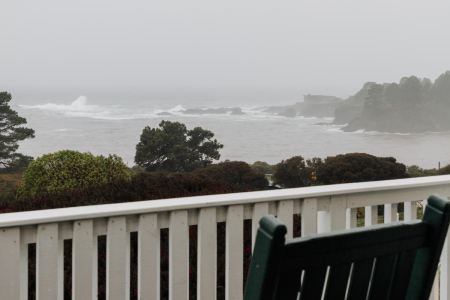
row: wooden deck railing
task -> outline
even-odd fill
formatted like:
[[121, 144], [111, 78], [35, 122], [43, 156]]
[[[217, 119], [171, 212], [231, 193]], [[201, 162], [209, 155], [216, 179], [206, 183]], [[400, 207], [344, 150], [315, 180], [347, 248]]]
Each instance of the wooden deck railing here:
[[[28, 244], [36, 243], [36, 295], [39, 300], [63, 299], [63, 240], [73, 240], [72, 271], [72, 299], [97, 299], [97, 236], [107, 235], [106, 299], [129, 299], [130, 263], [130, 232], [138, 232], [138, 283], [139, 299], [159, 299], [160, 287], [160, 229], [169, 228], [169, 299], [180, 300], [189, 299], [189, 225], [198, 225], [197, 299], [216, 299], [217, 222], [226, 222], [226, 299], [242, 299], [243, 283], [243, 221], [252, 218], [253, 242], [260, 217], [267, 214], [274, 214], [289, 227], [288, 237], [292, 237], [293, 214], [301, 214], [302, 235], [356, 227], [356, 208], [365, 206], [365, 226], [377, 223], [377, 205], [385, 205], [384, 223], [395, 221], [397, 217], [397, 204], [404, 202], [404, 220], [416, 219], [416, 203], [435, 193], [450, 197], [450, 176], [431, 177], [290, 189], [270, 191], [217, 195], [69, 208], [5, 214], [0, 215], [0, 294], [2, 299], [27, 299], [28, 282]], [[440, 299], [450, 299], [449, 270], [449, 248], [446, 243], [441, 259], [440, 278]]]

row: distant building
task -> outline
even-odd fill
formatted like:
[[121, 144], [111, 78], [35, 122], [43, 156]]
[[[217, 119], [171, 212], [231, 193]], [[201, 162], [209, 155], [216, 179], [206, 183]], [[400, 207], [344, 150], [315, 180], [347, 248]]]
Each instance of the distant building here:
[[304, 102], [315, 103], [332, 102], [336, 102], [343, 101], [343, 99], [333, 96], [315, 95], [307, 94], [309, 95], [304, 95]]

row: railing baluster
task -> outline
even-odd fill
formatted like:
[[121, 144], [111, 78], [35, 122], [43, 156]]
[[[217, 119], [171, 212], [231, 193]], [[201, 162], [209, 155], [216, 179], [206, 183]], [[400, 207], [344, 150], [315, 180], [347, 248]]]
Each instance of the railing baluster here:
[[365, 209], [365, 226], [370, 226], [379, 224], [378, 223], [378, 206], [366, 206]]
[[63, 240], [59, 240], [58, 235], [58, 223], [54, 223], [50, 224], [43, 224], [38, 226], [37, 231], [36, 260], [36, 300], [52, 300], [63, 299], [63, 249], [64, 251]]
[[287, 229], [287, 231], [286, 238], [289, 239], [293, 237], [293, 219], [294, 201], [292, 200], [286, 200], [284, 201], [279, 201], [277, 204], [277, 218], [286, 225]]
[[141, 215], [139, 219], [138, 240], [138, 299], [141, 300], [160, 299], [160, 231], [158, 227], [158, 217], [156, 213], [148, 214]]
[[357, 208], [348, 208], [346, 211], [346, 229], [356, 228], [357, 226]]
[[97, 237], [93, 235], [93, 219], [88, 220], [81, 220], [73, 222], [73, 235], [72, 258], [72, 299], [97, 299], [98, 295], [97, 294], [97, 257], [98, 253], [97, 244]]
[[450, 255], [450, 248], [448, 243], [450, 234], [450, 231], [448, 231], [447, 234], [446, 240], [445, 240], [441, 255], [440, 262], [441, 260], [440, 277], [440, 299], [445, 300], [449, 299], [450, 297], [450, 278], [449, 274], [450, 268], [450, 259], [449, 261]]
[[397, 220], [398, 204], [396, 203], [392, 203], [394, 204], [385, 204], [384, 207], [384, 223], [396, 222]]
[[253, 251], [255, 243], [257, 231], [259, 227], [259, 222], [262, 217], [268, 214], [269, 210], [269, 205], [268, 201], [263, 203], [255, 203], [253, 207], [252, 220], [252, 251]]
[[112, 217], [108, 219], [107, 228], [107, 265], [106, 270], [107, 274], [106, 283], [106, 298], [109, 300], [116, 300], [129, 299], [130, 260], [130, 235], [126, 229], [126, 217]]
[[404, 221], [409, 221], [416, 220], [417, 218], [417, 201], [412, 201], [410, 202], [404, 202]]
[[226, 300], [238, 300], [243, 298], [243, 212], [244, 214], [243, 205], [235, 205], [233, 206], [229, 206], [227, 211], [226, 226], [226, 268], [225, 272], [226, 280]]
[[172, 211], [170, 215], [169, 242], [169, 300], [187, 300], [189, 293], [189, 236], [188, 213], [185, 209], [180, 211]]
[[217, 231], [216, 212], [216, 208], [201, 208], [199, 212], [198, 231], [198, 256], [197, 263], [198, 261], [197, 274], [197, 299], [216, 299], [217, 283], [216, 276], [217, 278]]
[[305, 236], [309, 234], [316, 233], [317, 233], [317, 198], [307, 198], [302, 201], [301, 220], [301, 236]]
[[21, 278], [20, 270], [21, 260], [21, 253], [20, 249], [21, 245], [20, 240], [20, 230], [19, 226], [14, 228], [7, 228], [0, 230], [0, 283], [1, 297], [5, 299], [20, 299], [20, 294], [21, 286], [20, 288]]

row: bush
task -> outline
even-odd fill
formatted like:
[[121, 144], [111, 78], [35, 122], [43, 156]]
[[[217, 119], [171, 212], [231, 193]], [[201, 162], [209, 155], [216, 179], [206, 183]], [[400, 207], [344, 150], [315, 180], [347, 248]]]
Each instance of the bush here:
[[[67, 190], [56, 192], [43, 192], [34, 196], [23, 197], [12, 202], [0, 201], [0, 212], [4, 213], [21, 211], [91, 205], [180, 197], [242, 192], [249, 191], [248, 187], [241, 185], [234, 185], [223, 181], [204, 178], [188, 174], [154, 172], [156, 173], [140, 173], [129, 180], [121, 179], [97, 186], [92, 186], [83, 190]], [[218, 299], [225, 299], [225, 289], [220, 287], [225, 286], [225, 223], [218, 223], [218, 278]], [[168, 299], [168, 264], [169, 258], [168, 243], [168, 229], [162, 229], [161, 234], [161, 263], [160, 267], [161, 273], [161, 299]], [[196, 282], [197, 226], [190, 226], [189, 231], [190, 278], [189, 283], [190, 299], [196, 299]], [[106, 261], [106, 237], [101, 235], [98, 239], [98, 252], [99, 290], [98, 299], [105, 299]], [[65, 299], [71, 299], [71, 270], [72, 240], [63, 242], [65, 246], [64, 255], [64, 289]], [[130, 289], [131, 299], [137, 299], [137, 233], [131, 233], [131, 280]], [[251, 255], [251, 221], [247, 219], [244, 223], [244, 277], [248, 272]], [[29, 245], [29, 294], [32, 298], [35, 294], [35, 267], [36, 245]], [[299, 236], [300, 226], [298, 215], [294, 221], [295, 234]]]
[[448, 165], [436, 171], [435, 175], [445, 175], [450, 174], [450, 164], [448, 164]]
[[253, 190], [261, 190], [266, 189], [268, 185], [268, 181], [263, 173], [259, 173], [252, 170], [252, 169], [247, 163], [239, 161], [226, 161], [215, 164], [210, 165], [205, 168], [198, 169], [192, 172], [192, 174], [216, 180], [222, 180], [231, 184], [248, 186]]
[[269, 164], [265, 162], [260, 161], [256, 161], [256, 162], [251, 165], [250, 165], [253, 171], [254, 170], [256, 172], [266, 174], [273, 174], [274, 170], [274, 166]]
[[406, 168], [406, 172], [412, 177], [420, 177], [431, 176], [436, 175], [437, 171], [435, 168], [431, 169], [423, 169], [416, 165], [411, 165], [413, 166], [409, 166]]
[[351, 154], [339, 155], [332, 157], [328, 157], [322, 165], [318, 167], [316, 175], [318, 180], [326, 184], [334, 184], [371, 181], [397, 179], [411, 177], [406, 172], [405, 164], [397, 163], [395, 158], [389, 157], [378, 157], [363, 153], [349, 153]]
[[274, 172], [272, 178], [274, 181], [274, 185], [278, 185], [284, 188], [288, 188], [303, 187], [308, 186], [312, 184], [316, 184], [316, 178], [315, 173], [318, 167], [322, 164], [322, 160], [319, 158], [314, 158], [310, 160], [306, 160], [306, 162], [302, 156], [295, 156], [287, 160], [283, 160], [274, 167]]
[[95, 156], [89, 152], [85, 153], [69, 150], [63, 150], [54, 153], [46, 154], [30, 163], [28, 169], [24, 172], [22, 184], [18, 190], [19, 196], [33, 195], [37, 193], [76, 189], [84, 189], [90, 186], [95, 185], [103, 184], [119, 178], [130, 179], [131, 175], [126, 165], [123, 163], [121, 158], [115, 155], [109, 155], [109, 157], [99, 156]]

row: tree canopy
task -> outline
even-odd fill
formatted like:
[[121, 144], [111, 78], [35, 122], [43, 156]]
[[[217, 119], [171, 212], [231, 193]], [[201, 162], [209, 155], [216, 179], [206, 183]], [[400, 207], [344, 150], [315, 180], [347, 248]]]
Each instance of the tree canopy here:
[[274, 169], [274, 173], [272, 177], [274, 185], [278, 185], [284, 188], [291, 188], [308, 186], [312, 184], [315, 180], [315, 173], [318, 167], [322, 164], [322, 160], [316, 157], [310, 160], [306, 160], [306, 162], [302, 156], [294, 156], [275, 165]]
[[159, 124], [159, 128], [155, 128], [145, 127], [140, 137], [140, 141], [136, 146], [135, 164], [146, 168], [146, 171], [189, 172], [199, 168], [203, 168], [211, 164], [215, 160], [220, 159], [219, 149], [224, 147], [215, 139], [213, 140], [214, 135], [211, 131], [205, 130], [200, 127], [196, 127], [189, 131], [184, 124], [177, 122], [163, 121]]
[[21, 165], [26, 165], [32, 158], [16, 152], [19, 146], [17, 142], [27, 139], [35, 137], [33, 129], [22, 127], [21, 125], [28, 123], [25, 118], [19, 116], [17, 112], [10, 108], [9, 103], [12, 98], [10, 93], [4, 92], [0, 92], [0, 166], [7, 169], [13, 161], [19, 161]]

